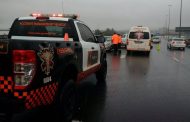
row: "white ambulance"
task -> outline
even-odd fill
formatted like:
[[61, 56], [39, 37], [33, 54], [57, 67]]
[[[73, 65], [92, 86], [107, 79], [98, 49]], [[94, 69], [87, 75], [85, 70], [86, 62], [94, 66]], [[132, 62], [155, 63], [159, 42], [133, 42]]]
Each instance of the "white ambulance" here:
[[133, 26], [135, 27], [131, 27], [131, 28], [128, 35], [127, 44], [127, 54], [129, 54], [133, 51], [142, 51], [146, 52], [149, 56], [149, 54], [151, 50], [151, 35], [150, 31], [148, 27], [138, 26]]

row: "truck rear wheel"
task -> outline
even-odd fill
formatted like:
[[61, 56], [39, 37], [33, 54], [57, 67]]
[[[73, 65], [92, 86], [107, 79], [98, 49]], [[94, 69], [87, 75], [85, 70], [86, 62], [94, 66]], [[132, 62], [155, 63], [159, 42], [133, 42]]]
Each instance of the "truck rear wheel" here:
[[0, 122], [11, 122], [13, 114], [11, 113], [0, 113], [1, 114], [0, 117]]
[[76, 94], [76, 87], [73, 80], [69, 80], [64, 86], [61, 90], [59, 95], [58, 98], [56, 108], [56, 112], [58, 112], [56, 116], [58, 117], [56, 118], [58, 122], [71, 122], [73, 118], [76, 108], [77, 95]]
[[106, 58], [104, 58], [102, 64], [101, 63], [101, 67], [96, 73], [96, 78], [98, 82], [105, 82], [106, 81], [107, 69], [107, 62]]

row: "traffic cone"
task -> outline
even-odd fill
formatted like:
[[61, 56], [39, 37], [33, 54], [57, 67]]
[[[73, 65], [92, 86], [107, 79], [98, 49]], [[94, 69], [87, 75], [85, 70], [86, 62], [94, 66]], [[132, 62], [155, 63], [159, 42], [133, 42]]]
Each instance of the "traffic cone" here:
[[68, 33], [65, 33], [64, 37], [64, 41], [69, 41], [69, 37]]
[[160, 44], [156, 44], [158, 45], [156, 47], [158, 52], [160, 52]]

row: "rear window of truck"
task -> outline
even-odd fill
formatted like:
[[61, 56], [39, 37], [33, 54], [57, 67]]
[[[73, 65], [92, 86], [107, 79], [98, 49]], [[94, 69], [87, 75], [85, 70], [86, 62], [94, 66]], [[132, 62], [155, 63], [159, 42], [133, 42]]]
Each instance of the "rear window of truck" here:
[[16, 21], [15, 21], [12, 27], [12, 30], [11, 35], [14, 36], [25, 36], [42, 37], [51, 37], [64, 38], [65, 33], [66, 33], [70, 36], [68, 37], [71, 38], [76, 39], [76, 35], [75, 30], [70, 23], [66, 21], [44, 20], [43, 21], [37, 20], [18, 20]]

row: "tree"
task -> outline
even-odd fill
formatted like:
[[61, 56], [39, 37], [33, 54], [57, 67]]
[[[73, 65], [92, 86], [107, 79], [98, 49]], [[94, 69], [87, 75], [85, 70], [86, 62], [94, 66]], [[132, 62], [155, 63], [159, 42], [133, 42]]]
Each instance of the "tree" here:
[[106, 36], [110, 36], [113, 35], [114, 32], [117, 32], [112, 28], [113, 29], [108, 28], [102, 33]]
[[96, 34], [94, 35], [100, 35], [102, 32], [98, 29], [96, 29], [94, 33]]

